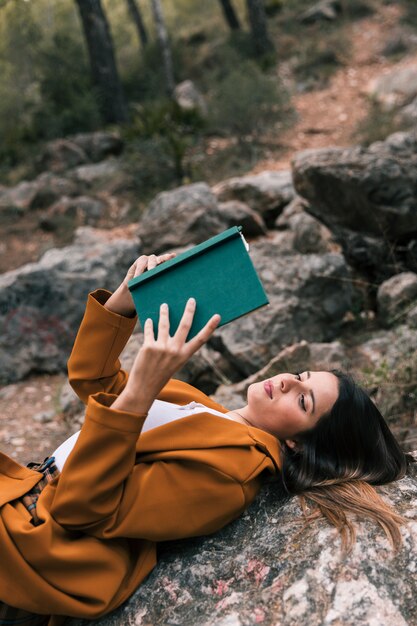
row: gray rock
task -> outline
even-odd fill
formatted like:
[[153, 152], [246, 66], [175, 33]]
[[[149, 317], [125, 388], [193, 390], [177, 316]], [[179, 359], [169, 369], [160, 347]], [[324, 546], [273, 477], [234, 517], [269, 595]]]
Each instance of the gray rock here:
[[247, 204], [261, 215], [265, 221], [268, 227], [271, 227], [274, 221], [284, 208], [294, 197], [294, 190], [290, 171], [265, 171], [258, 174], [232, 178], [217, 184], [212, 188], [219, 201], [224, 202], [230, 200], [239, 200]]
[[344, 346], [339, 340], [327, 343], [310, 343], [310, 360], [308, 364], [308, 369], [313, 370], [323, 370], [327, 371], [332, 369], [347, 370], [351, 369], [352, 364]]
[[14, 211], [21, 214], [25, 213], [30, 207], [37, 190], [36, 182], [23, 181], [14, 187], [8, 188], [3, 186], [0, 192], [0, 210], [3, 214], [6, 210], [10, 215]]
[[400, 123], [412, 125], [417, 123], [417, 97], [413, 101], [406, 106], [402, 107], [396, 114], [396, 118]]
[[380, 281], [407, 268], [409, 262], [409, 241], [417, 238], [417, 213], [415, 209], [417, 194], [415, 183], [417, 175], [417, 133], [411, 132], [392, 135], [384, 142], [378, 142], [365, 149], [360, 147], [311, 150], [297, 154], [293, 162], [294, 182], [297, 192], [307, 200], [306, 210], [328, 227], [342, 246], [343, 252], [349, 263]]
[[48, 172], [45, 172], [36, 178], [35, 182], [37, 187], [36, 192], [30, 204], [30, 209], [41, 209], [49, 206], [63, 196], [75, 196], [78, 192], [77, 185], [72, 181], [66, 178], [54, 175]]
[[379, 321], [385, 325], [393, 323], [406, 314], [417, 300], [417, 274], [410, 272], [405, 272], [394, 276], [384, 282], [379, 286], [377, 294], [378, 315]]
[[244, 203], [236, 200], [230, 200], [230, 201], [219, 203], [219, 210], [226, 222], [229, 226], [238, 225], [242, 225], [244, 236], [254, 237], [266, 234], [267, 231], [266, 226], [261, 216]]
[[122, 280], [133, 259], [139, 255], [139, 247], [136, 240], [117, 240], [94, 244], [86, 247], [77, 244], [59, 249], [52, 249], [46, 252], [39, 262], [29, 264], [0, 276], [0, 383], [19, 381], [33, 371], [53, 373], [64, 370], [84, 311], [88, 292], [101, 286], [114, 290]]
[[335, 21], [341, 12], [341, 4], [340, 0], [323, 0], [315, 4], [300, 15], [299, 19], [300, 23], [309, 24], [321, 21]]
[[202, 116], [206, 116], [208, 111], [207, 109], [207, 105], [202, 95], [191, 80], [186, 80], [176, 85], [174, 92], [174, 98], [180, 108], [186, 111], [193, 110], [197, 110]]
[[87, 196], [80, 196], [73, 198], [69, 198], [65, 196], [49, 207], [40, 217], [39, 220], [40, 227], [49, 231], [59, 230], [63, 223], [68, 229], [68, 221], [73, 221], [74, 228], [76, 224], [87, 224], [94, 225], [98, 223], [103, 216], [106, 206], [102, 200]]
[[159, 193], [145, 211], [140, 222], [138, 234], [141, 239], [144, 253], [160, 253], [174, 247], [199, 243], [227, 228], [229, 225], [230, 215], [224, 215], [218, 206], [216, 198], [206, 183], [195, 183], [190, 185], [184, 185], [173, 190]]
[[[257, 371], [283, 348], [303, 339], [309, 339], [313, 337], [318, 341], [329, 341], [334, 339], [340, 329], [341, 321], [351, 305], [352, 288], [348, 280], [349, 272], [342, 256], [337, 254], [312, 255], [282, 254], [275, 236], [266, 240], [253, 242], [251, 246], [251, 257], [270, 301], [270, 305], [219, 329], [210, 341], [210, 345], [221, 352], [233, 365], [243, 378]], [[280, 238], [284, 233], [276, 233]]]
[[368, 86], [367, 90], [371, 97], [382, 104], [388, 109], [393, 109], [399, 106], [403, 106], [409, 103], [413, 98], [417, 96], [417, 68], [413, 66], [409, 66], [401, 69], [397, 68], [372, 80]]
[[37, 166], [40, 171], [46, 170], [57, 173], [62, 173], [66, 170], [89, 162], [89, 158], [84, 150], [79, 146], [69, 139], [57, 139], [53, 141], [48, 142], [39, 158], [37, 160]]
[[294, 246], [295, 250], [303, 254], [319, 253], [331, 252], [331, 243], [332, 237], [331, 232], [316, 219], [307, 213], [300, 213], [291, 217], [289, 221], [290, 227], [294, 232]]
[[106, 158], [111, 155], [117, 156], [121, 154], [124, 147], [124, 143], [120, 135], [117, 131], [97, 131], [92, 133], [81, 133], [68, 137], [71, 141], [82, 149], [87, 155], [90, 160], [94, 162], [98, 162]]
[[392, 328], [358, 332], [351, 338], [350, 343], [354, 340], [354, 345], [349, 346], [347, 367], [372, 396], [382, 413], [395, 428], [396, 435], [405, 450], [409, 450], [416, 446], [413, 431], [417, 437], [415, 418], [416, 392], [414, 371], [417, 371], [417, 329], [403, 323]]
[[32, 419], [36, 422], [43, 423], [49, 423], [54, 420], [55, 416], [55, 411], [51, 410], [52, 411], [43, 411], [34, 415]]
[[122, 169], [120, 160], [113, 157], [111, 157], [102, 162], [93, 164], [82, 165], [71, 170], [71, 174], [75, 179], [75, 180], [86, 184], [91, 185], [103, 182], [108, 182], [108, 179], [120, 175]]
[[[126, 603], [108, 615], [93, 622], [98, 626], [119, 626], [123, 624], [162, 626], [173, 624], [184, 626], [250, 626], [257, 624], [288, 626], [318, 625], [335, 626], [342, 624], [348, 626], [415, 626], [417, 582], [415, 567], [417, 556], [417, 526], [415, 520], [417, 501], [417, 479], [413, 468], [409, 477], [380, 489], [381, 495], [392, 504], [397, 511], [410, 520], [402, 529], [403, 546], [398, 554], [393, 554], [383, 532], [373, 522], [357, 521], [358, 535], [357, 542], [351, 554], [343, 557], [337, 532], [323, 520], [303, 526], [301, 509], [297, 498], [287, 499], [270, 485], [263, 490], [254, 503], [242, 517], [214, 535], [160, 545], [159, 564]], [[90, 620], [70, 619], [67, 626], [85, 626]]]
[[47, 143], [43, 151], [37, 161], [37, 165], [40, 170], [47, 170], [61, 173], [71, 168], [84, 164], [101, 161], [110, 155], [118, 155], [122, 152], [123, 146], [123, 142], [117, 132], [99, 131], [92, 133], [82, 133], [68, 137], [64, 139], [57, 139]]
[[291, 228], [291, 218], [295, 215], [297, 215], [304, 212], [305, 208], [305, 200], [299, 196], [295, 196], [293, 200], [284, 208], [282, 212], [275, 221], [274, 228], [279, 230], [283, 229], [283, 230]]
[[42, 174], [32, 181], [23, 181], [16, 186], [11, 188], [4, 188], [0, 193], [0, 212], [12, 208], [23, 213], [29, 210], [43, 208], [47, 207], [64, 195], [69, 196], [77, 195], [77, 187], [74, 182], [47, 172]]

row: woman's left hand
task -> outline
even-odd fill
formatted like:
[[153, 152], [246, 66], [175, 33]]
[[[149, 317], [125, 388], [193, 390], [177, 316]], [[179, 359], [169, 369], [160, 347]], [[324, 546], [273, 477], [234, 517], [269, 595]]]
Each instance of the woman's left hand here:
[[162, 263], [175, 257], [177, 253], [165, 253], [158, 256], [154, 254], [148, 255], [142, 255], [136, 259], [129, 269], [124, 279], [117, 289], [110, 297], [104, 305], [109, 310], [123, 316], [130, 317], [134, 317], [136, 313], [132, 297], [128, 287], [128, 282], [132, 279], [146, 271], [152, 269]]

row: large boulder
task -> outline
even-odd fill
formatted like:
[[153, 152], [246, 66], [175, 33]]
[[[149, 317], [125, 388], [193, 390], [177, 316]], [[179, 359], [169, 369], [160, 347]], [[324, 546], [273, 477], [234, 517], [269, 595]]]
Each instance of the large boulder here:
[[104, 202], [98, 198], [87, 196], [78, 196], [74, 198], [64, 196], [46, 210], [42, 214], [39, 218], [39, 224], [42, 229], [48, 231], [57, 231], [72, 230], [77, 225], [87, 224], [92, 225], [96, 225], [104, 215], [106, 210], [106, 206]]
[[4, 213], [21, 215], [29, 210], [46, 208], [63, 196], [73, 196], [77, 194], [78, 188], [75, 182], [63, 177], [47, 172], [45, 172], [32, 181], [23, 181], [14, 187], [0, 189], [0, 213]]
[[379, 282], [400, 271], [408, 268], [414, 261], [412, 244], [417, 238], [417, 212], [415, 208], [417, 200], [417, 132], [397, 133], [383, 142], [377, 142], [369, 147], [337, 148], [304, 151], [296, 155], [293, 162], [293, 175], [295, 188], [308, 202], [305, 209], [322, 222], [334, 233], [349, 263], [368, 274]]
[[173, 247], [199, 243], [227, 228], [233, 224], [237, 224], [230, 212], [222, 211], [219, 207], [215, 196], [206, 183], [202, 182], [181, 186], [173, 190], [159, 193], [150, 204], [141, 219], [138, 233], [142, 242], [144, 253], [160, 253]]
[[238, 200], [244, 202], [261, 215], [266, 223], [268, 227], [272, 227], [273, 223], [284, 208], [294, 197], [294, 190], [290, 171], [285, 170], [283, 171], [264, 171], [258, 174], [235, 177], [226, 180], [219, 183], [213, 187], [213, 192], [220, 202], [224, 202], [230, 200]]
[[393, 276], [379, 286], [377, 294], [378, 316], [383, 325], [388, 325], [398, 320], [398, 318], [403, 317], [417, 302], [417, 274], [410, 272], [404, 272]]
[[124, 623], [139, 626], [164, 626], [168, 624], [208, 626], [246, 626], [256, 624], [287, 626], [337, 625], [352, 626], [416, 626], [417, 578], [415, 572], [417, 557], [417, 526], [415, 520], [417, 501], [417, 476], [414, 467], [409, 476], [398, 482], [380, 489], [383, 496], [410, 522], [402, 529], [403, 547], [397, 554], [393, 553], [381, 529], [371, 522], [359, 521], [357, 543], [349, 556], [342, 555], [339, 536], [333, 527], [321, 520], [303, 527], [301, 510], [297, 497], [289, 500], [272, 485], [264, 489], [249, 509], [242, 517], [214, 535], [169, 543], [159, 546], [159, 564], [128, 601], [107, 616], [93, 622], [77, 619], [68, 620], [68, 626], [84, 626], [91, 623], [97, 626], [119, 626]]
[[40, 170], [49, 170], [55, 172], [61, 172], [77, 166], [91, 162], [98, 162], [110, 155], [119, 155], [123, 149], [123, 142], [119, 134], [115, 132], [103, 131], [98, 131], [93, 133], [82, 133], [71, 136], [64, 139], [57, 139], [47, 143], [43, 151], [37, 161], [37, 165]]
[[0, 383], [5, 384], [22, 379], [32, 371], [53, 373], [64, 370], [83, 314], [88, 293], [101, 286], [113, 290], [119, 285], [133, 259], [139, 254], [138, 240], [93, 241], [88, 245], [75, 244], [64, 248], [48, 250], [38, 262], [29, 264], [0, 276]]
[[409, 103], [413, 98], [417, 96], [417, 69], [414, 64], [400, 69], [396, 68], [373, 79], [368, 86], [368, 92], [372, 98], [382, 104], [388, 109], [392, 109], [398, 106], [403, 106]]

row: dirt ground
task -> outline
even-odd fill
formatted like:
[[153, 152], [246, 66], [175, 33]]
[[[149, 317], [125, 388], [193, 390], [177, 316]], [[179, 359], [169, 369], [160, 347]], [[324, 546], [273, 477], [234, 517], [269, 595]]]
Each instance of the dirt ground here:
[[[365, 89], [372, 78], [395, 67], [400, 68], [417, 63], [417, 54], [407, 55], [396, 63], [380, 55], [383, 45], [397, 26], [400, 15], [399, 6], [384, 6], [379, 13], [348, 26], [352, 47], [351, 62], [335, 72], [327, 88], [294, 96], [293, 103], [298, 113], [298, 123], [275, 139], [285, 148], [279, 160], [264, 160], [257, 163], [253, 173], [268, 169], [280, 170], [289, 168], [291, 159], [295, 152], [306, 149], [330, 146], [347, 146], [353, 143], [352, 136], [359, 122], [367, 116], [369, 104]], [[60, 410], [59, 396], [66, 379], [65, 374], [33, 376], [26, 380], [0, 388], [0, 449], [24, 465], [30, 461], [41, 461], [78, 428], [66, 423]], [[8, 234], [7, 255], [4, 244], [0, 241], [1, 272], [18, 267], [28, 262], [37, 260], [46, 249], [54, 245], [53, 236], [41, 232], [36, 226], [36, 215], [28, 218], [29, 222], [17, 223]], [[44, 412], [52, 412], [50, 421], [42, 422], [35, 418]]]

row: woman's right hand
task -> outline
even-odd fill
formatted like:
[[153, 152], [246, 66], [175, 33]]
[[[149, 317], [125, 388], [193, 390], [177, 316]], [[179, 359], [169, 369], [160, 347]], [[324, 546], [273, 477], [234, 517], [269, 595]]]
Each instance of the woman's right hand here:
[[136, 314], [134, 303], [128, 287], [128, 282], [132, 279], [140, 275], [146, 271], [154, 268], [160, 264], [175, 257], [177, 253], [164, 253], [158, 256], [154, 254], [148, 255], [142, 255], [136, 259], [129, 269], [125, 277], [122, 282], [116, 290], [110, 297], [104, 305], [108, 310], [127, 317], [134, 317]]
[[187, 342], [186, 339], [193, 321], [196, 305], [195, 299], [190, 298], [186, 304], [182, 318], [175, 334], [171, 337], [169, 333], [169, 313], [167, 304], [161, 305], [157, 336], [155, 337], [152, 320], [148, 318], [144, 325], [144, 341], [136, 357], [124, 389], [113, 404], [112, 408], [138, 413], [147, 413], [158, 394], [170, 379], [210, 337], [220, 322], [220, 315], [214, 315], [197, 335]]

